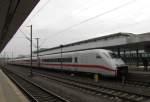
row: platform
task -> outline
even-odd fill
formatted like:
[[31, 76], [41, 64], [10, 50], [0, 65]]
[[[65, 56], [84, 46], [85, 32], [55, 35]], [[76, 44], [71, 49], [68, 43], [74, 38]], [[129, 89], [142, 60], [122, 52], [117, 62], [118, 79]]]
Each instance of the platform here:
[[23, 93], [21, 93], [21, 91], [14, 85], [16, 84], [12, 84], [14, 83], [5, 75], [1, 69], [0, 70], [0, 102], [29, 102], [29, 100], [25, 97]]
[[140, 66], [136, 67], [132, 67], [134, 68], [130, 67], [129, 72], [131, 74], [138, 76], [146, 77], [150, 78], [150, 67], [149, 65], [147, 71], [144, 70], [144, 66]]
[[146, 73], [150, 73], [150, 66], [148, 66], [147, 71], [144, 71], [144, 66], [138, 66], [138, 67], [135, 65], [128, 65], [129, 69], [129, 72], [135, 72], [139, 73], [142, 72]]
[[129, 73], [137, 74], [148, 75], [150, 76], [150, 71], [129, 71]]

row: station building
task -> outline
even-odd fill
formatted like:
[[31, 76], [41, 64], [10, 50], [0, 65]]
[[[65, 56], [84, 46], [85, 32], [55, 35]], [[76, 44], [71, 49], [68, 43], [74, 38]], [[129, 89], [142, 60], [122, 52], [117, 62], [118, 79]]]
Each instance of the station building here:
[[[111, 50], [124, 60], [127, 64], [135, 65], [138, 66], [142, 64], [142, 58], [145, 57], [150, 61], [150, 52], [149, 54], [150, 48], [150, 33], [137, 34], [129, 33], [120, 32], [120, 33], [111, 34], [106, 36], [99, 37], [85, 40], [77, 42], [64, 45], [62, 45], [55, 47], [38, 51], [39, 53], [39, 55], [47, 55], [51, 54], [67, 52], [78, 51], [92, 49], [106, 49]], [[36, 54], [36, 53], [37, 52], [33, 53]]]

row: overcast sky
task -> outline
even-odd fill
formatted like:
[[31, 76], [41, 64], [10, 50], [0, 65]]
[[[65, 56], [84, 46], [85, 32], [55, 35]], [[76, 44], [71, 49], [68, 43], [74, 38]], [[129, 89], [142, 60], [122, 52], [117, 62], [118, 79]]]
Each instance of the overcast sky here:
[[[40, 47], [43, 48], [49, 48], [53, 47], [58, 46], [61, 44], [66, 44], [87, 39], [101, 36], [119, 32], [128, 32], [138, 34], [148, 32], [150, 32], [150, 8], [149, 3], [150, 5], [150, 0], [41, 0], [29, 16], [22, 25], [15, 35], [8, 44], [3, 51], [4, 53], [4, 51], [9, 55], [11, 55], [13, 51], [14, 55], [14, 56], [21, 55], [29, 54], [30, 50], [30, 45], [29, 41], [25, 38], [25, 35], [29, 37], [30, 35], [30, 28], [25, 26], [31, 25], [32, 23], [33, 27], [33, 37], [35, 38], [39, 37], [40, 39]], [[34, 39], [34, 47], [36, 43]], [[35, 47], [32, 49], [35, 50]]]

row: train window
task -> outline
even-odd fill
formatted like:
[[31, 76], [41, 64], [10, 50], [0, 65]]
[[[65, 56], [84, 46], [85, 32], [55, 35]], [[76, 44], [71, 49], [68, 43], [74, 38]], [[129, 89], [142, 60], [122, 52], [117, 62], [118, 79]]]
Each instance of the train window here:
[[54, 58], [50, 59], [43, 59], [43, 62], [62, 62], [60, 61], [65, 62], [72, 62], [72, 58]]
[[32, 60], [32, 62], [36, 62], [38, 60]]
[[107, 53], [103, 53], [105, 56], [109, 58], [110, 57]]
[[117, 54], [113, 53], [109, 53], [112, 58], [119, 58], [119, 56]]
[[72, 58], [62, 58], [62, 62], [72, 62]]
[[61, 62], [62, 60], [62, 58], [58, 58], [57, 61], [57, 62]]
[[72, 62], [72, 58], [68, 58], [68, 62]]

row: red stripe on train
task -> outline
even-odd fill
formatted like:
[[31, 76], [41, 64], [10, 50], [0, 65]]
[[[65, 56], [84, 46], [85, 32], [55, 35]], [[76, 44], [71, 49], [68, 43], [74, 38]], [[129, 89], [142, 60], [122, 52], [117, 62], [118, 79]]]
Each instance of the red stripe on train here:
[[47, 64], [45, 65], [56, 66], [62, 66], [60, 65], [67, 67], [76, 67], [89, 68], [97, 68], [111, 71], [116, 71], [112, 69], [111, 68], [100, 65], [92, 65], [78, 64]]

